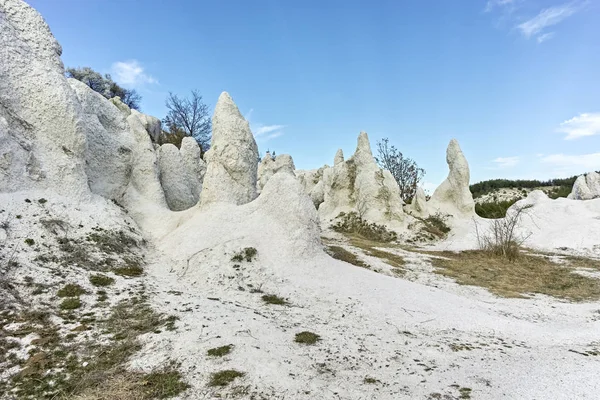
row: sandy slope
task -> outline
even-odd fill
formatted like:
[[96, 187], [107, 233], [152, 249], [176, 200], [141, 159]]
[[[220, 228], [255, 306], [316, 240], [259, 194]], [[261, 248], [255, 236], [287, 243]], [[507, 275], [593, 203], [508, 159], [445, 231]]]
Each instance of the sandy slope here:
[[[214, 248], [189, 264], [166, 261], [164, 253], [150, 265], [148, 280], [154, 282], [156, 307], [179, 316], [178, 331], [149, 338], [145, 348], [131, 366], [148, 369], [172, 357], [178, 361], [193, 387], [183, 398], [189, 399], [229, 397], [236, 391], [243, 393], [242, 398], [321, 399], [393, 399], [436, 398], [435, 392], [460, 399], [460, 388], [470, 388], [472, 398], [491, 399], [552, 399], [597, 398], [597, 375], [600, 371], [600, 361], [574, 353], [594, 346], [600, 330], [600, 304], [569, 304], [543, 297], [532, 300], [499, 299], [480, 289], [465, 288], [434, 278], [426, 285], [380, 274], [332, 259], [324, 255], [278, 262], [260, 256], [256, 262], [242, 264], [239, 270], [234, 269], [229, 246]], [[247, 373], [231, 388], [215, 392], [206, 387], [209, 373], [231, 368]], [[322, 342], [310, 347], [293, 343], [294, 334], [305, 329], [322, 335]], [[292, 306], [264, 305], [259, 294], [249, 292], [252, 287], [287, 298]], [[206, 350], [226, 344], [235, 345], [231, 355], [216, 360], [206, 356]], [[365, 376], [377, 379], [375, 384], [364, 383]], [[201, 236], [196, 243], [201, 247]]]

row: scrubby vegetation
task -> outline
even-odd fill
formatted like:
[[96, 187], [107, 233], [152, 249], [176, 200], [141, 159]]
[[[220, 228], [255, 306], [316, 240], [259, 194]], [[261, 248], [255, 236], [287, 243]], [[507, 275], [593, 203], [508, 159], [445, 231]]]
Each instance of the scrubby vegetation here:
[[288, 303], [285, 299], [279, 296], [275, 295], [270, 295], [266, 294], [261, 297], [264, 302], [268, 304], [277, 305], [287, 305]]
[[397, 236], [396, 232], [389, 230], [384, 226], [369, 222], [362, 218], [355, 212], [345, 213], [341, 212], [336, 219], [337, 221], [332, 227], [333, 231], [349, 234], [355, 234], [370, 240], [380, 242], [389, 242], [397, 240]]
[[214, 357], [222, 357], [230, 353], [233, 347], [233, 345], [226, 345], [220, 347], [209, 349], [207, 352], [208, 355]]
[[330, 255], [334, 258], [357, 266], [366, 268], [370, 268], [370, 266], [359, 259], [356, 255], [340, 246], [327, 246], [325, 250]]

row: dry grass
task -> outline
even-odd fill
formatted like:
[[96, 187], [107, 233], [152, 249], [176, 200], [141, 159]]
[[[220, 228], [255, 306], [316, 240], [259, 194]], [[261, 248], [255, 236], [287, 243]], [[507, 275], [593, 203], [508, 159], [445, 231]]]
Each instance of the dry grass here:
[[326, 249], [327, 253], [336, 259], [361, 267], [365, 268], [369, 268], [371, 267], [359, 259], [356, 255], [340, 246], [328, 246]]
[[[382, 261], [391, 266], [396, 274], [403, 275], [406, 271], [405, 266], [406, 262], [402, 257], [392, 252], [381, 250], [382, 244], [378, 242], [376, 242], [357, 236], [349, 236], [350, 244], [363, 250], [367, 255], [381, 259]], [[398, 246], [386, 246], [390, 248], [398, 248]]]
[[496, 256], [484, 251], [464, 251], [459, 253], [447, 252], [429, 253], [445, 257], [445, 259], [434, 258], [431, 260], [436, 273], [453, 278], [460, 284], [478, 286], [486, 288], [495, 294], [504, 297], [527, 298], [529, 294], [543, 294], [563, 299], [579, 302], [600, 299], [600, 280], [583, 276], [572, 271], [577, 268], [592, 265], [598, 269], [598, 262], [579, 258], [569, 260], [564, 264], [558, 264], [551, 261], [548, 257], [526, 254], [521, 254], [519, 258], [512, 261], [500, 256]]

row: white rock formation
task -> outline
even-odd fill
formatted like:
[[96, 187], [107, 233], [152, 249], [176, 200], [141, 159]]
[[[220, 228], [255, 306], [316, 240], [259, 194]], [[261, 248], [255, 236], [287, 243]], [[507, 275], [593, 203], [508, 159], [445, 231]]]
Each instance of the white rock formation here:
[[284, 154], [278, 155], [274, 160], [268, 151], [267, 153], [258, 166], [258, 191], [260, 192], [264, 187], [270, 178], [275, 174], [279, 172], [282, 172], [290, 174], [295, 177], [294, 172], [295, 168], [293, 160], [290, 155]]
[[403, 218], [402, 202], [398, 185], [390, 172], [379, 168], [372, 154], [368, 137], [365, 132], [361, 132], [358, 138], [357, 148], [353, 156], [344, 162], [341, 150], [336, 154], [335, 165], [331, 168], [325, 170], [323, 174], [323, 202], [319, 208], [319, 214], [322, 219], [330, 220], [338, 216], [340, 212], [356, 211], [364, 218], [372, 222], [387, 223], [392, 221], [401, 222]]
[[16, 0], [2, 0], [0, 4], [0, 193], [32, 189], [50, 189], [58, 193], [81, 198], [89, 196], [89, 189], [84, 168], [84, 156], [86, 145], [81, 109], [78, 100], [64, 76], [64, 68], [60, 58], [62, 49], [39, 14], [24, 2]]
[[195, 205], [199, 200], [196, 192], [196, 196], [188, 182], [189, 174], [181, 156], [179, 149], [173, 144], [168, 143], [159, 147], [158, 155], [159, 177], [165, 196], [169, 208], [174, 211], [181, 211], [189, 208]]
[[206, 164], [201, 157], [201, 150], [196, 140], [191, 137], [184, 137], [181, 144], [180, 153], [184, 167], [185, 174], [187, 174], [187, 182], [196, 200], [195, 203], [198, 202], [202, 188], [203, 180], [206, 170]]
[[86, 172], [90, 188], [92, 192], [113, 200], [121, 201], [130, 179], [132, 168], [132, 150], [134, 143], [129, 126], [120, 110], [111, 102], [98, 93], [94, 91], [85, 84], [75, 79], [67, 79], [70, 85], [76, 93], [82, 107], [85, 131], [87, 140], [85, 156], [86, 162]]
[[427, 203], [427, 207], [430, 214], [440, 213], [451, 215], [457, 217], [466, 217], [474, 215], [474, 202], [469, 188], [470, 174], [468, 163], [462, 152], [458, 143], [455, 139], [452, 139], [448, 145], [446, 158], [449, 169], [449, 176], [436, 189], [431, 198]]
[[426, 195], [422, 187], [417, 187], [415, 195], [411, 203], [405, 206], [405, 209], [412, 215], [423, 218], [427, 218], [429, 215], [427, 208], [427, 202]]
[[156, 117], [144, 114], [134, 109], [130, 109], [130, 113], [138, 118], [150, 136], [153, 142], [157, 142], [160, 136], [161, 132], [161, 121]]
[[210, 150], [206, 152], [205, 157], [207, 168], [203, 184], [200, 203], [203, 207], [213, 203], [229, 203], [238, 205], [248, 203], [256, 198], [256, 193], [258, 149], [248, 123], [243, 117], [228, 93], [223, 92], [218, 99], [213, 118], [213, 131]]
[[294, 172], [305, 191], [313, 201], [313, 203], [317, 209], [324, 200], [324, 189], [323, 178], [325, 171], [332, 168], [327, 165], [315, 170], [296, 170]]
[[588, 200], [600, 197], [600, 174], [596, 172], [592, 171], [584, 175], [579, 176], [574, 183], [572, 191], [568, 196], [569, 199], [580, 200]]
[[338, 149], [334, 158], [334, 166], [344, 162], [344, 158], [343, 151], [342, 149]]

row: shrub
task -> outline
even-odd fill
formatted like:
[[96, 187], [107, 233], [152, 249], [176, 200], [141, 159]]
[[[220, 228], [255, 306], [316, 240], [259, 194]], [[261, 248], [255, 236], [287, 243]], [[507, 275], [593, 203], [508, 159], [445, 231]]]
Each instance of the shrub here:
[[113, 285], [112, 284], [116, 281], [114, 279], [108, 276], [101, 274], [97, 274], [89, 277], [89, 280], [92, 285], [100, 287]]
[[315, 344], [322, 339], [320, 337], [319, 335], [312, 332], [307, 331], [303, 331], [295, 335], [295, 342], [303, 344], [311, 345]]
[[390, 242], [396, 240], [397, 236], [396, 232], [388, 230], [384, 225], [379, 225], [374, 223], [370, 223], [361, 217], [355, 212], [345, 213], [341, 212], [336, 219], [339, 220], [331, 227], [335, 232], [348, 233], [356, 234], [363, 237], [363, 238], [379, 242]]
[[497, 219], [493, 220], [488, 231], [482, 234], [477, 230], [477, 237], [479, 248], [484, 251], [496, 256], [500, 256], [506, 258], [510, 261], [516, 260], [519, 256], [519, 249], [522, 244], [527, 238], [518, 236], [516, 231], [525, 210], [532, 207], [530, 206], [518, 207], [502, 219]]
[[81, 295], [86, 293], [85, 289], [83, 289], [80, 285], [76, 284], [67, 284], [57, 292], [57, 296], [60, 297], [77, 297]]
[[501, 201], [487, 202], [475, 204], [475, 211], [480, 217], [493, 219], [502, 218], [506, 217], [506, 211], [521, 198], [519, 197], [514, 199]]
[[438, 213], [431, 215], [423, 220], [425, 227], [424, 229], [428, 232], [438, 237], [442, 238], [446, 236], [446, 235], [451, 229], [446, 223], [447, 216], [443, 214], [438, 212]]
[[35, 243], [34, 239], [28, 238], [26, 240], [25, 238], [25, 243], [30, 246], [34, 245]]
[[79, 298], [75, 297], [71, 297], [64, 299], [60, 305], [61, 310], [72, 310], [81, 307], [81, 302]]

